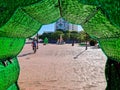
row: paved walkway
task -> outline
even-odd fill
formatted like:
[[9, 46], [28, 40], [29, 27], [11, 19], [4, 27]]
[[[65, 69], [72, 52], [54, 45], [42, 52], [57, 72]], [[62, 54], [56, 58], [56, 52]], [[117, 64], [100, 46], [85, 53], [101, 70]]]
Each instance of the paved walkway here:
[[60, 45], [50, 44], [44, 46], [41, 44], [39, 44], [39, 49], [38, 49], [36, 54], [33, 54], [33, 52], [30, 44], [26, 44], [23, 50], [19, 55], [19, 61], [21, 69], [19, 80], [19, 85], [21, 89], [22, 90], [105, 90], [106, 84], [105, 78], [104, 71], [105, 66], [106, 58], [102, 52], [101, 49], [94, 49], [93, 47], [89, 47], [87, 51], [83, 51], [85, 50], [85, 47], [81, 47], [76, 44], [75, 46], [71, 46], [71, 44]]

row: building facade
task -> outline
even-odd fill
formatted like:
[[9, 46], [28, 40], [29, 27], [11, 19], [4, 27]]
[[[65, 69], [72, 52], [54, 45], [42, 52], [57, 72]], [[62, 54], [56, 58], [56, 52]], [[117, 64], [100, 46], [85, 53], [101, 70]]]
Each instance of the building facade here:
[[78, 31], [78, 25], [73, 24], [69, 23], [62, 18], [60, 18], [57, 22], [56, 20], [55, 26], [55, 30], [61, 30], [59, 29], [66, 31], [66, 30], [73, 31]]

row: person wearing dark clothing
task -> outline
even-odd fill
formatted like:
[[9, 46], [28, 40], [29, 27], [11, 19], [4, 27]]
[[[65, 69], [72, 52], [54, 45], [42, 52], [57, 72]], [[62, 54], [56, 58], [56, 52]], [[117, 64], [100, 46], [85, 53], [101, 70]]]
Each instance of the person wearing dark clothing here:
[[34, 40], [33, 39], [32, 46], [34, 53], [36, 53], [37, 46], [37, 42]]

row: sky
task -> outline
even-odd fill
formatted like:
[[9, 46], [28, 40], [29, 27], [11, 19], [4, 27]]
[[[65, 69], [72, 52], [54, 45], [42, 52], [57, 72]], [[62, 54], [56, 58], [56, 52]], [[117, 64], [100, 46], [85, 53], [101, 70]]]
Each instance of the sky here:
[[[53, 24], [43, 25], [39, 31], [38, 30], [38, 34], [43, 34], [45, 32], [54, 32], [55, 31], [54, 27], [55, 29], [55, 23], [51, 23]], [[79, 24], [78, 26], [78, 31], [84, 30], [83, 29]]]

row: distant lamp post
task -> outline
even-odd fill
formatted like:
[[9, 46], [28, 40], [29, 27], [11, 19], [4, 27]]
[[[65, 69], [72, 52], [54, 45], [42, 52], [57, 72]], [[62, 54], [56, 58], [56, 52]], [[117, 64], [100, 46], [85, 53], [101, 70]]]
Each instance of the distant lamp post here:
[[38, 50], [38, 46], [39, 40], [38, 42], [39, 36], [37, 32], [37, 48]]
[[63, 38], [62, 39], [62, 34], [60, 34], [60, 44], [62, 44]]
[[85, 33], [86, 42], [86, 46], [85, 50], [87, 50], [87, 33]]

